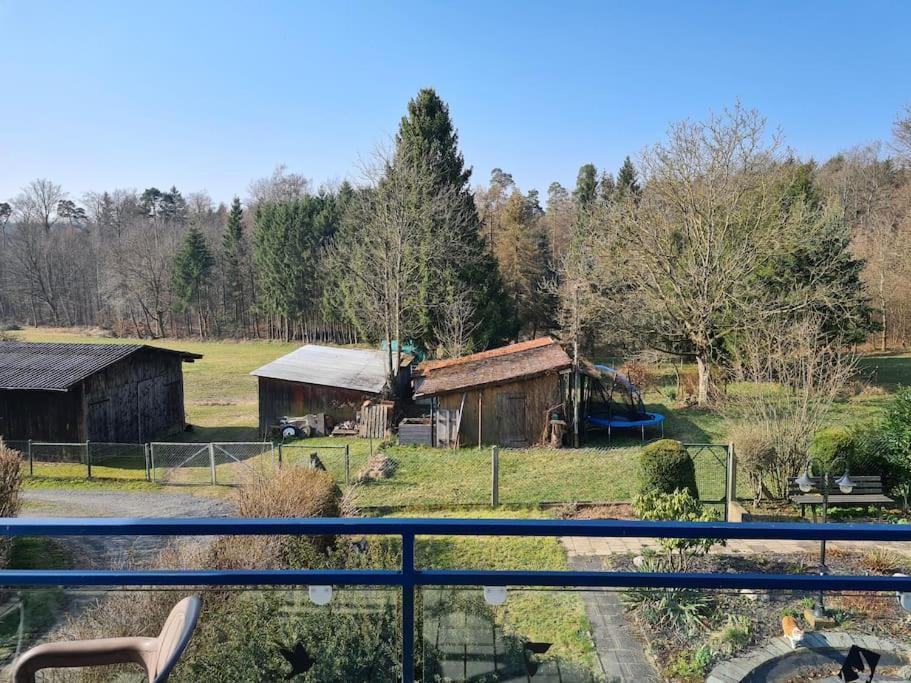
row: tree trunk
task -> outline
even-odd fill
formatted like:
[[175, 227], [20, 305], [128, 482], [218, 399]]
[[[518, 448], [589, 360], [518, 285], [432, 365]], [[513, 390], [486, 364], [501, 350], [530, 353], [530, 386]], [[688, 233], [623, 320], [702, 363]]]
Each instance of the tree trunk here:
[[698, 381], [696, 401], [698, 406], [702, 407], [707, 405], [709, 401], [710, 380], [710, 367], [707, 351], [702, 350], [696, 353], [696, 358], [698, 373]]

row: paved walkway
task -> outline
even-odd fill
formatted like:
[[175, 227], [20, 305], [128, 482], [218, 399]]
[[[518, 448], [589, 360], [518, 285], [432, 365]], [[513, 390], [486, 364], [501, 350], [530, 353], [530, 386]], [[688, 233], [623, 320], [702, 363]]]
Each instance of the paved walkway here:
[[[600, 557], [616, 554], [640, 554], [644, 548], [659, 549], [658, 539], [648, 538], [611, 538], [563, 537], [561, 541], [570, 558], [595, 556]], [[774, 554], [817, 553], [819, 548], [819, 541], [765, 540], [749, 540], [735, 539], [728, 541], [725, 546], [715, 546], [711, 552], [715, 554]], [[856, 541], [829, 541], [827, 545], [829, 550], [848, 550], [864, 552], [876, 548], [882, 548], [902, 555], [911, 556], [911, 543]]]
[[[608, 683], [656, 683], [661, 680], [652, 663], [645, 654], [647, 647], [635, 637], [639, 630], [633, 628], [621, 604], [616, 591], [602, 590], [587, 590], [581, 593], [592, 628], [594, 644]], [[602, 558], [595, 556], [572, 555], [569, 559], [570, 568], [577, 571], [599, 571], [604, 569]]]

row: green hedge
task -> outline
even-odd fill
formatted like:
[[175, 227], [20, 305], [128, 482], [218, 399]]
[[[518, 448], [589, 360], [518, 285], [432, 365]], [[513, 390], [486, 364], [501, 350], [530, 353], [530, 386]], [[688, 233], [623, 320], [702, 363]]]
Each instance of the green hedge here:
[[652, 443], [643, 448], [640, 458], [640, 493], [647, 494], [654, 492], [671, 493], [678, 489], [685, 490], [698, 501], [698, 493], [693, 460], [681, 442], [668, 439], [663, 439]]

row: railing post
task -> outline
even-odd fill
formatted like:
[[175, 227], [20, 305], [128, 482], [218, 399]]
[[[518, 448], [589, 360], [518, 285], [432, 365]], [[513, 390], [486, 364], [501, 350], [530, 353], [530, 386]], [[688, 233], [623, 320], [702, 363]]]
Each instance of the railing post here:
[[278, 445], [278, 468], [280, 469], [282, 468], [283, 460], [283, 446], [280, 442]]
[[208, 445], [209, 456], [210, 462], [211, 480], [211, 484], [214, 485], [217, 483], [216, 474], [215, 453], [214, 450], [214, 445], [211, 441]]
[[491, 506], [499, 506], [499, 447], [495, 445], [492, 448], [492, 468], [491, 491]]
[[28, 439], [27, 454], [29, 470], [29, 476], [33, 477], [34, 475], [33, 456], [32, 451], [32, 439]]
[[345, 482], [346, 486], [350, 486], [350, 447], [347, 443], [345, 446], [344, 460], [345, 470]]
[[402, 683], [414, 683], [415, 668], [414, 661], [414, 611], [415, 569], [414, 536], [412, 532], [405, 531], [402, 535], [402, 574], [403, 578], [402, 591]]
[[724, 521], [730, 521], [730, 510], [731, 506], [736, 499], [736, 459], [734, 446], [731, 442], [727, 447], [726, 470], [726, 484], [724, 514]]
[[92, 470], [91, 455], [90, 444], [89, 440], [86, 440], [85, 445], [85, 457], [87, 469], [87, 479], [92, 480]]
[[150, 455], [151, 447], [149, 443], [145, 443], [147, 444], [143, 444], [144, 454], [145, 467], [146, 481], [151, 481], [151, 457]]

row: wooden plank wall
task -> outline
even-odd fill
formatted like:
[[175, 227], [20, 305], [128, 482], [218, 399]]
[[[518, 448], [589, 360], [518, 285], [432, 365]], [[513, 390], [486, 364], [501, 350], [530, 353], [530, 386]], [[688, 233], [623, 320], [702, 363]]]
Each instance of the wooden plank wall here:
[[[524, 445], [531, 445], [540, 441], [547, 419], [546, 410], [562, 401], [560, 379], [558, 373], [550, 373], [545, 375], [507, 384], [483, 388], [467, 392], [459, 433], [459, 441], [462, 446], [478, 445], [479, 397], [481, 416], [481, 442], [485, 444], [496, 444], [515, 447], [519, 443], [504, 443], [503, 439], [510, 430], [524, 432]], [[501, 430], [501, 421], [510, 417], [501, 414], [504, 397], [525, 396], [525, 411], [520, 424], [510, 425]], [[462, 391], [438, 397], [438, 410], [458, 411], [462, 401]], [[507, 404], [516, 404], [507, 400]]]
[[264, 434], [283, 416], [297, 417], [313, 413], [325, 413], [333, 418], [336, 423], [355, 419], [364, 401], [377, 399], [378, 395], [355, 390], [286, 381], [259, 377], [259, 420], [260, 432]]

